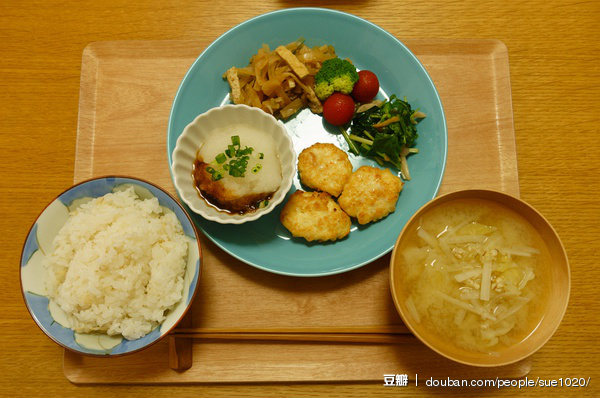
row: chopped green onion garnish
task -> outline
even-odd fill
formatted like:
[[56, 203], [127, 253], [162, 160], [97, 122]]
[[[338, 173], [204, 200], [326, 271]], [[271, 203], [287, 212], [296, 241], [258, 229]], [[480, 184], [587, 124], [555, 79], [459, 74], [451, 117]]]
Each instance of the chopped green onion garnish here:
[[253, 150], [254, 149], [250, 147], [250, 148], [247, 147], [243, 149], [238, 149], [237, 154], [237, 156], [244, 156], [252, 154]]
[[212, 174], [212, 179], [213, 181], [217, 181], [223, 178], [223, 176], [220, 172], [216, 172]]
[[215, 159], [216, 160], [218, 164], [223, 164], [226, 160], [227, 158], [225, 154], [223, 153], [221, 153], [217, 155]]
[[[206, 171], [212, 175], [213, 182], [223, 178], [223, 171], [234, 177], [244, 177], [250, 159], [250, 155], [253, 153], [254, 149], [250, 147], [241, 148], [240, 140], [240, 136], [231, 136], [231, 143], [224, 152], [217, 155], [211, 165], [207, 166]], [[253, 169], [253, 173], [257, 173], [261, 168], [262, 166], [258, 165]], [[262, 159], [263, 153], [258, 156]], [[226, 161], [229, 157], [230, 161]]]

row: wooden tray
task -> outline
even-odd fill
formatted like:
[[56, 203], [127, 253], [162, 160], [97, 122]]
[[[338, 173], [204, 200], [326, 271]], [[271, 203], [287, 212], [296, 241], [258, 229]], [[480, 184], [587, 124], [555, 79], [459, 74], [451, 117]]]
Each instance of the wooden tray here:
[[[410, 376], [477, 378], [496, 376], [515, 378], [525, 376], [531, 369], [531, 359], [500, 368], [486, 369], [458, 365], [434, 353], [409, 334], [403, 334], [393, 343], [334, 343], [322, 342], [193, 340], [193, 367], [183, 373], [169, 367], [169, 338], [142, 352], [121, 358], [92, 358], [64, 352], [64, 373], [72, 383], [186, 383], [383, 381], [383, 374], [405, 374]], [[167, 164], [166, 134], [169, 113], [176, 90], [191, 63], [208, 44], [192, 41], [123, 41], [91, 43], [83, 52], [78, 133], [74, 182], [100, 175], [123, 174], [148, 179], [174, 192]], [[206, 238], [202, 237], [204, 260], [199, 292], [192, 307], [189, 327], [231, 329], [322, 327], [354, 328], [364, 326], [391, 327], [402, 325], [389, 293], [388, 272], [389, 254], [369, 265], [348, 273], [320, 278], [297, 278], [271, 274], [246, 265], [220, 250]], [[425, 66], [438, 88], [446, 112], [449, 135], [448, 161], [441, 192], [473, 187], [495, 189], [518, 195], [519, 191], [507, 48], [495, 40], [432, 40], [404, 41]]]

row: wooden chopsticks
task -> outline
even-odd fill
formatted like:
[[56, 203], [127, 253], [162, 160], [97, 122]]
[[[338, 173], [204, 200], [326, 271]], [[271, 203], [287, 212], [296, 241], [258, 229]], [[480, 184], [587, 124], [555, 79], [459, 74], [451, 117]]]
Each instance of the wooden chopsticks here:
[[395, 343], [406, 341], [406, 337], [410, 332], [405, 325], [390, 325], [388, 326], [363, 326], [341, 327], [305, 327], [283, 328], [176, 328], [172, 333], [173, 337], [219, 340], [233, 340], [278, 341], [323, 342], [368, 343]]

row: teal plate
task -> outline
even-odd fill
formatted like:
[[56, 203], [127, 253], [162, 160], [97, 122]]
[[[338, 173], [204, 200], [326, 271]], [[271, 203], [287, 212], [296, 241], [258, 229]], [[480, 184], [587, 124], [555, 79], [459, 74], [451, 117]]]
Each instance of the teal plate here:
[[[308, 243], [303, 239], [294, 238], [280, 223], [279, 217], [283, 204], [269, 214], [255, 221], [240, 225], [225, 225], [205, 220], [190, 211], [195, 222], [205, 235], [219, 247], [241, 261], [263, 270], [284, 275], [312, 277], [336, 274], [352, 270], [370, 263], [390, 251], [403, 227], [412, 215], [423, 205], [437, 195], [445, 169], [447, 150], [447, 129], [441, 100], [430, 77], [418, 59], [396, 38], [381, 28], [359, 17], [333, 10], [314, 8], [294, 8], [268, 13], [251, 19], [231, 29], [216, 40], [194, 62], [185, 76], [174, 99], [169, 122], [167, 140], [168, 159], [170, 164], [177, 139], [184, 129], [195, 117], [211, 108], [228, 103], [229, 85], [221, 76], [232, 66], [242, 67], [247, 65], [251, 56], [265, 43], [272, 49], [304, 36], [309, 47], [326, 44], [333, 45], [339, 57], [351, 59], [358, 69], [369, 69], [379, 77], [381, 88], [377, 98], [386, 98], [393, 94], [407, 98], [413, 108], [422, 110], [427, 116], [418, 126], [419, 137], [416, 144], [420, 152], [409, 157], [408, 162], [412, 179], [406, 182], [397, 204], [396, 211], [384, 219], [362, 227], [353, 222], [351, 233], [345, 239], [332, 243]], [[347, 145], [341, 135], [308, 110], [304, 110], [284, 124], [292, 137], [296, 153], [316, 142], [331, 142], [347, 150]], [[377, 165], [372, 160], [349, 155], [355, 169], [361, 165]], [[302, 187], [296, 178], [288, 195]]]

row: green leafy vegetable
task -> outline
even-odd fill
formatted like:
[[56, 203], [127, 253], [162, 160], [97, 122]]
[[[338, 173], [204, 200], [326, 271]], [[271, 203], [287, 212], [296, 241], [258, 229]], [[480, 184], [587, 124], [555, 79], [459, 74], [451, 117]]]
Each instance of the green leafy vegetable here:
[[356, 155], [361, 154], [365, 156], [372, 157], [381, 165], [389, 162], [399, 169], [404, 169], [403, 160], [407, 154], [417, 152], [413, 149], [409, 149], [415, 142], [418, 137], [416, 125], [418, 119], [426, 116], [417, 110], [412, 110], [410, 105], [406, 100], [400, 100], [393, 94], [389, 99], [362, 112], [357, 113], [352, 121], [349, 134], [342, 129], [351, 151]]

